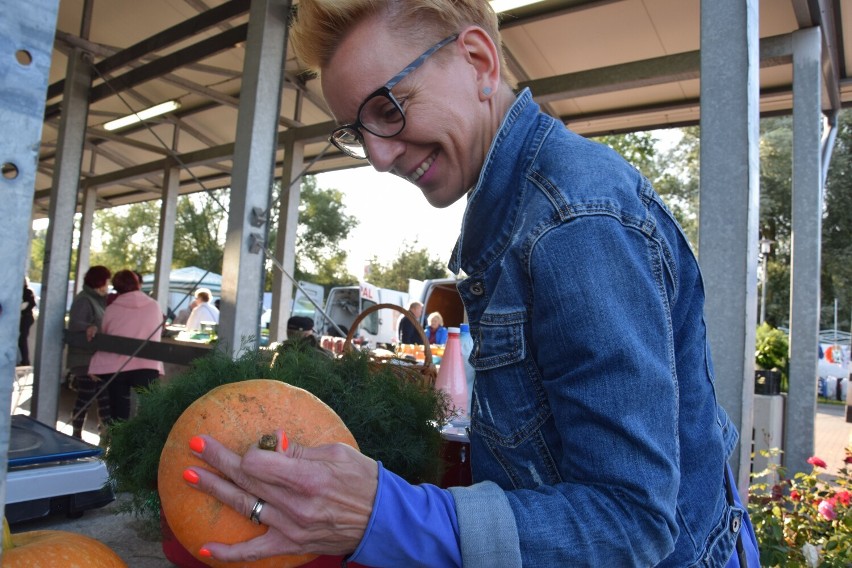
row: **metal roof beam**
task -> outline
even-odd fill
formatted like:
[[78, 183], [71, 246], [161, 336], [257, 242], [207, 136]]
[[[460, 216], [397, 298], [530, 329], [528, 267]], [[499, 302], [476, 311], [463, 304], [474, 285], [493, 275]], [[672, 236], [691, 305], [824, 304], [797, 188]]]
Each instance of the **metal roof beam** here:
[[[90, 104], [103, 99], [114, 94], [158, 77], [192, 62], [196, 62], [232, 47], [238, 43], [245, 41], [248, 25], [244, 24], [175, 52], [162, 57], [152, 62], [139, 67], [92, 88], [89, 100]], [[45, 119], [49, 119], [60, 112], [60, 104], [54, 104], [49, 107], [45, 114]]]
[[498, 15], [500, 19], [500, 28], [505, 29], [541, 20], [557, 17], [562, 15], [587, 9], [597, 8], [604, 5], [625, 1], [623, 0], [546, 0], [504, 12]]
[[146, 143], [104, 130], [90, 127], [87, 130], [87, 136], [90, 141], [99, 139], [112, 141], [157, 154], [167, 156], [172, 154], [172, 151], [164, 147]]
[[[535, 100], [540, 103], [545, 103], [572, 98], [695, 79], [700, 78], [700, 50], [677, 54], [579, 72], [523, 82], [519, 83], [518, 89], [529, 87], [533, 91]], [[791, 35], [785, 34], [763, 39], [760, 43], [760, 61], [761, 67], [775, 66], [792, 62]]]
[[[99, 74], [105, 74], [128, 64], [149, 54], [184, 40], [204, 30], [248, 11], [250, 4], [250, 0], [231, 0], [169, 28], [110, 56], [99, 62], [95, 66]], [[64, 86], [64, 79], [49, 86], [47, 100], [61, 94]]]
[[[122, 183], [141, 177], [160, 174], [164, 171], [164, 160], [158, 160], [151, 162], [127, 167], [122, 170], [111, 172], [84, 180], [81, 186], [88, 187]], [[231, 159], [234, 151], [234, 143], [228, 143], [217, 146], [178, 155], [173, 159], [183, 168]], [[308, 143], [326, 140], [329, 134], [337, 125], [331, 122], [317, 124], [288, 130], [278, 133], [278, 146], [284, 145], [288, 140], [301, 141]], [[36, 199], [49, 198], [50, 190], [37, 190]]]
[[[587, 129], [582, 127], [582, 123], [592, 123], [623, 118], [636, 118], [642, 125], [641, 130], [650, 130], [694, 126], [699, 123], [699, 116], [700, 102], [699, 98], [688, 99], [640, 106], [626, 107], [617, 110], [570, 115], [563, 115], [558, 117], [567, 127], [581, 131], [584, 136], [591, 137], [605, 135], [636, 132], [637, 128], [630, 126], [620, 129]], [[663, 122], [643, 122], [643, 117], [650, 115], [685, 113], [693, 112], [696, 117], [675, 122], [667, 120]], [[792, 99], [792, 89], [787, 87], [780, 88], [762, 89], [760, 94], [761, 104], [767, 101], [777, 100], [780, 96]], [[790, 115], [791, 111], [770, 110], [760, 112], [761, 117]]]

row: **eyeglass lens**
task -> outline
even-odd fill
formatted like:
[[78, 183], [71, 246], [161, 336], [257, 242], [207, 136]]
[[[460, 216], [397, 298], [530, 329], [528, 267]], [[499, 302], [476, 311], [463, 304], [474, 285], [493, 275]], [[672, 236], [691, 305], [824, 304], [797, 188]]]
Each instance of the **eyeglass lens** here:
[[366, 158], [366, 150], [362, 142], [360, 134], [354, 129], [350, 127], [344, 127], [336, 130], [332, 135], [331, 140], [338, 148], [347, 154], [355, 158], [360, 159]]
[[400, 133], [404, 125], [404, 116], [398, 104], [391, 99], [392, 95], [388, 92], [383, 92], [367, 100], [361, 109], [358, 118], [364, 128], [377, 136], [388, 137], [394, 136]]
[[[405, 123], [404, 115], [401, 108], [387, 89], [381, 89], [365, 101], [359, 111], [358, 120], [360, 127], [374, 135], [387, 138], [395, 136], [403, 130]], [[358, 130], [358, 126], [346, 126], [338, 129], [332, 134], [332, 139], [339, 148], [351, 156], [360, 159], [366, 158], [366, 151], [364, 147], [362, 135]]]

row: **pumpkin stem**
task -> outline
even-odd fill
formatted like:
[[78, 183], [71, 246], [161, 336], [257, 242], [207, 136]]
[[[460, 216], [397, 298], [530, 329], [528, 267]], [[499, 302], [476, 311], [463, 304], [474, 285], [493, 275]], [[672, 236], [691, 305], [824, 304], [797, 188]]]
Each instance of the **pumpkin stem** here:
[[9, 524], [5, 516], [3, 518], [3, 527], [2, 546], [2, 550], [8, 550], [14, 548], [14, 543], [13, 543]]

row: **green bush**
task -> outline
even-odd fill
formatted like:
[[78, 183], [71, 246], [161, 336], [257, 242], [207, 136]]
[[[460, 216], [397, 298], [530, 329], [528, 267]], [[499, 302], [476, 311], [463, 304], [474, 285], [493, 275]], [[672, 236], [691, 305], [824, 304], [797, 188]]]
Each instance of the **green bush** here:
[[[748, 508], [759, 545], [762, 567], [792, 567], [827, 568], [852, 566], [852, 495], [852, 472], [849, 468], [852, 454], [847, 448], [845, 462], [836, 479], [828, 480], [822, 478], [826, 463], [818, 457], [811, 457], [808, 461], [813, 467], [810, 473], [797, 473], [793, 479], [786, 479], [784, 469], [770, 462], [769, 468], [753, 475]], [[779, 450], [773, 449], [762, 455], [778, 455]], [[770, 484], [766, 479], [778, 479], [778, 483]]]
[[755, 364], [759, 369], [768, 370], [778, 370], [781, 374], [781, 391], [788, 392], [788, 383], [789, 345], [787, 335], [782, 331], [775, 328], [764, 322], [756, 330]]

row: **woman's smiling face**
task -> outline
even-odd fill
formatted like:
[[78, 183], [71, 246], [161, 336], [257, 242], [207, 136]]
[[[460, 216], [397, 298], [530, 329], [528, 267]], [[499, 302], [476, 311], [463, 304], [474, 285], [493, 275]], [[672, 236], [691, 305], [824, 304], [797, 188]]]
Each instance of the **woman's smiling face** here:
[[[491, 139], [482, 132], [487, 110], [478, 93], [477, 69], [466, 59], [464, 42], [460, 37], [442, 48], [390, 90], [402, 106], [405, 116], [405, 127], [398, 135], [388, 138], [379, 137], [360, 129], [369, 160], [376, 170], [395, 174], [418, 186], [430, 204], [439, 208], [449, 206], [465, 194], [476, 182]], [[329, 63], [322, 70], [321, 79], [324, 96], [339, 124], [355, 123], [359, 107], [366, 98], [409, 64], [430, 46], [418, 42], [404, 41], [392, 34], [383, 18], [373, 17], [359, 23], [346, 35]], [[433, 43], [443, 38], [435, 37]]]

